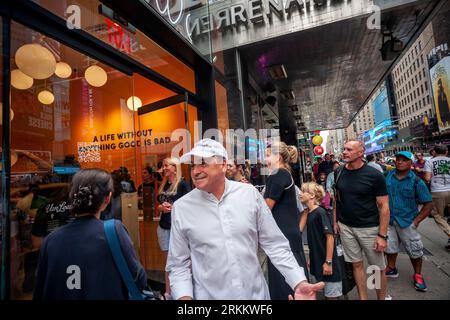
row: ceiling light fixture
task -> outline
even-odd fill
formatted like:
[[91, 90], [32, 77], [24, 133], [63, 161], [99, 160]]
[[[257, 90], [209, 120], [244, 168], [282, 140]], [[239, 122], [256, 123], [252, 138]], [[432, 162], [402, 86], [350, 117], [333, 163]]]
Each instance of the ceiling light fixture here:
[[[10, 121], [12, 121], [14, 117], [14, 113], [12, 109], [10, 109]], [[2, 125], [2, 112], [0, 112], [0, 125]], [[1, 111], [3, 106], [1, 102], [0, 103], [0, 109]]]
[[34, 82], [33, 78], [32, 78], [25, 74], [19, 69], [16, 69], [11, 71], [11, 85], [15, 88], [21, 90], [23, 90], [28, 89], [32, 87]]
[[65, 79], [70, 77], [72, 73], [72, 69], [70, 65], [64, 62], [59, 62], [56, 64], [56, 68], [55, 73], [59, 78]]
[[47, 90], [42, 90], [44, 91], [39, 92], [38, 96], [38, 100], [43, 104], [47, 105], [50, 104], [54, 102], [54, 97], [53, 93]]
[[136, 96], [132, 96], [128, 98], [126, 103], [128, 108], [132, 111], [137, 111], [141, 106], [142, 108], [142, 101]]
[[16, 52], [15, 56], [15, 60], [16, 64], [21, 71], [27, 75], [35, 79], [46, 79], [50, 77], [55, 71], [56, 67], [56, 61], [54, 56], [51, 51], [39, 44], [27, 44], [20, 47]]
[[99, 66], [96, 65], [92, 65], [85, 70], [85, 75], [84, 73], [87, 82], [92, 86], [96, 87], [100, 87], [104, 85], [107, 81], [107, 74], [104, 69]]

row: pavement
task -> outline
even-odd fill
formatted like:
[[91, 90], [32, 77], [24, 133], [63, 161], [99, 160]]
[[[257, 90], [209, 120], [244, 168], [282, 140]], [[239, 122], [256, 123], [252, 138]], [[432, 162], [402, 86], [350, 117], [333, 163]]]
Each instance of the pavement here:
[[[399, 253], [397, 260], [397, 267], [399, 274], [399, 278], [388, 278], [388, 294], [395, 300], [450, 300], [450, 253], [445, 248], [447, 241], [447, 237], [436, 224], [432, 218], [426, 218], [420, 225], [418, 229], [422, 236], [422, 241], [424, 245], [424, 259], [422, 269], [423, 276], [428, 288], [428, 292], [419, 292], [415, 290], [412, 282], [413, 270], [409, 257], [404, 251]], [[164, 272], [152, 272], [148, 271], [149, 278], [153, 280], [152, 287], [157, 290], [164, 290]], [[267, 280], [267, 259], [263, 251], [259, 250], [258, 255], [266, 280]], [[356, 286], [347, 296], [348, 300], [357, 300], [358, 296]], [[369, 300], [376, 300], [376, 295], [375, 290], [368, 290]], [[320, 292], [317, 296], [318, 300], [324, 299]], [[308, 246], [305, 244], [305, 254], [308, 255]]]
[[[413, 270], [409, 257], [405, 252], [399, 253], [397, 260], [397, 267], [399, 274], [399, 278], [388, 278], [387, 293], [391, 296], [393, 300], [450, 300], [450, 253], [445, 248], [447, 241], [447, 237], [436, 224], [432, 218], [427, 218], [419, 225], [419, 231], [422, 236], [422, 240], [425, 250], [425, 254], [423, 259], [422, 274], [428, 287], [428, 292], [419, 292], [415, 290], [412, 282]], [[348, 299], [353, 300], [359, 299], [356, 288], [348, 294]], [[375, 290], [368, 290], [369, 300], [376, 300], [376, 295]]]

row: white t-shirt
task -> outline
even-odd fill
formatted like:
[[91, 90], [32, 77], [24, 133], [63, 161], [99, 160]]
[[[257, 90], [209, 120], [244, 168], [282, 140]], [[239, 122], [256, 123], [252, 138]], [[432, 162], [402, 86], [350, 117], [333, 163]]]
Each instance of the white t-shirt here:
[[431, 192], [439, 192], [450, 191], [450, 158], [445, 156], [438, 156], [426, 161], [424, 168], [424, 172], [430, 172], [432, 176], [431, 183]]

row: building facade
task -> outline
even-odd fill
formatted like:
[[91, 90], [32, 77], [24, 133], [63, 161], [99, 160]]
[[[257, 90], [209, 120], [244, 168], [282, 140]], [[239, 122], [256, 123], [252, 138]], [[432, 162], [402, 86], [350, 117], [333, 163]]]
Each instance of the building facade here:
[[423, 121], [424, 116], [429, 117], [433, 116], [433, 104], [431, 88], [430, 87], [427, 56], [435, 46], [432, 23], [428, 25], [416, 40], [412, 44], [392, 70], [393, 84], [398, 111], [398, 124], [400, 129], [406, 128], [416, 120]]

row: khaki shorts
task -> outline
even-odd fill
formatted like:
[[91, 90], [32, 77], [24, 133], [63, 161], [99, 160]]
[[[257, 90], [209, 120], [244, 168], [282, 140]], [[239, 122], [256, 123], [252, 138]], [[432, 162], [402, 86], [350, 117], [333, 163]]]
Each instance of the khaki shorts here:
[[378, 227], [362, 228], [356, 228], [348, 226], [340, 222], [338, 222], [340, 230], [340, 236], [344, 253], [344, 258], [346, 262], [354, 263], [363, 261], [363, 252], [366, 257], [369, 265], [373, 265], [377, 266], [382, 270], [384, 270], [386, 266], [383, 252], [379, 252], [375, 251], [374, 246], [379, 229]]

